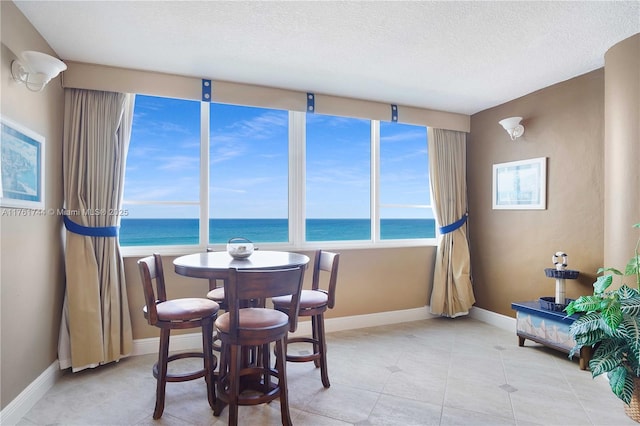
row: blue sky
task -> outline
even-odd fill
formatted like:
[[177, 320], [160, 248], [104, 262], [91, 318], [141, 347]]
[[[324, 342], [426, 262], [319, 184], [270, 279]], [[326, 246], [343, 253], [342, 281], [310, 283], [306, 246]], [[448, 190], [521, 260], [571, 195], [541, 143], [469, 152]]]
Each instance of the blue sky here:
[[[288, 111], [226, 105], [211, 104], [210, 137], [210, 216], [216, 218], [287, 218], [288, 184]], [[200, 102], [152, 97], [137, 95], [125, 182], [124, 200], [151, 201], [197, 202], [199, 197], [200, 133]], [[307, 114], [307, 133], [306, 208], [308, 218], [368, 218], [370, 209], [370, 122], [366, 120], [311, 114]], [[397, 204], [429, 204], [426, 134], [424, 127], [382, 122], [381, 127], [381, 202]], [[132, 217], [198, 217], [199, 206], [139, 205], [125, 205]], [[414, 209], [386, 209], [387, 217], [404, 217], [415, 213]]]

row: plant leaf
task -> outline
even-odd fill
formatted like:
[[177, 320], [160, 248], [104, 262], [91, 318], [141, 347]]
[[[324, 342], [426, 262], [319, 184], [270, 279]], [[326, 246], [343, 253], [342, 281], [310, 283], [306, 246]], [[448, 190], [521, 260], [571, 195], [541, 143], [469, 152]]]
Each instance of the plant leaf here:
[[600, 342], [604, 339], [610, 337], [601, 329], [597, 329], [581, 335], [578, 339], [582, 344], [584, 346], [592, 346]]
[[627, 404], [631, 402], [634, 388], [633, 377], [629, 375], [624, 367], [619, 367], [608, 373], [608, 376], [611, 389], [615, 395]]
[[579, 300], [583, 298], [585, 296], [582, 296], [577, 299], [572, 301], [566, 306], [564, 310], [567, 314], [567, 316], [570, 316], [576, 313], [576, 312], [580, 312], [575, 307]]
[[601, 374], [612, 371], [621, 365], [622, 363], [624, 353], [621, 348], [620, 339], [604, 339], [596, 348], [589, 362], [589, 366], [593, 377], [596, 377]]
[[568, 315], [572, 315], [578, 312], [592, 312], [597, 311], [600, 309], [602, 298], [597, 296], [588, 295], [590, 296], [582, 296], [575, 300], [569, 303], [569, 304], [565, 309]]
[[[613, 275], [603, 275], [598, 277], [594, 283], [593, 282], [594, 292], [595, 295], [601, 294], [612, 284], [613, 280]], [[622, 275], [621, 272], [615, 269], [611, 268], [605, 269], [601, 268], [598, 271], [598, 273], [610, 271], [619, 275]]]
[[579, 344], [576, 344], [570, 351], [568, 357], [571, 360], [575, 354], [579, 353], [579, 352], [583, 345]]
[[591, 312], [581, 316], [570, 325], [570, 333], [573, 337], [584, 334], [594, 331], [601, 330], [601, 314], [597, 312]]
[[626, 363], [630, 370], [636, 377], [640, 377], [640, 358], [638, 357], [637, 344], [636, 347], [632, 347], [630, 351], [626, 353]]
[[630, 299], [636, 297], [637, 297], [640, 304], [640, 294], [637, 290], [627, 286], [628, 285], [622, 285], [616, 292], [622, 300], [623, 299]]
[[640, 273], [640, 257], [636, 256], [635, 256], [630, 259], [625, 268], [625, 274], [623, 274], [629, 276], [631, 275], [635, 275]]
[[613, 335], [623, 319], [623, 316], [620, 303], [618, 300], [612, 301], [603, 309], [601, 318], [603, 323], [610, 329], [608, 330], [604, 330]]
[[640, 318], [625, 315], [623, 321], [613, 335], [617, 338], [622, 339], [623, 342], [620, 343], [621, 348], [627, 353], [627, 358], [632, 357], [632, 359], [640, 359]]
[[[630, 316], [634, 317], [636, 316], [640, 316], [640, 297], [636, 296], [634, 296], [627, 298], [621, 298], [619, 302], [620, 302], [620, 307], [623, 313]], [[629, 289], [630, 291], [635, 292], [633, 289]], [[627, 286], [624, 286], [620, 289], [622, 289]]]
[[570, 360], [576, 353], [578, 353], [583, 346], [592, 346], [596, 344], [609, 337], [601, 328], [596, 330], [590, 331], [572, 336], [577, 344], [571, 349], [569, 356]]
[[597, 272], [598, 274], [606, 272], [610, 272], [616, 275], [623, 275], [622, 272], [615, 268], [611, 267], [600, 267]]

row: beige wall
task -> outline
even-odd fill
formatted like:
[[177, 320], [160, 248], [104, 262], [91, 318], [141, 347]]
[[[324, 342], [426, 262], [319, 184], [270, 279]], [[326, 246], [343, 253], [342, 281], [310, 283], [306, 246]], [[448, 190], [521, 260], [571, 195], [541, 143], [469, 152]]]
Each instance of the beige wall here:
[[[640, 223], [640, 34], [636, 34], [612, 47], [605, 55], [605, 154], [604, 158], [605, 170], [605, 184], [604, 265], [622, 269], [633, 253], [632, 249], [637, 241], [638, 232], [631, 229], [631, 224]], [[634, 280], [630, 279], [626, 282], [633, 286]]]
[[[327, 313], [326, 318], [359, 315], [425, 307], [430, 293], [435, 255], [435, 247], [406, 247], [400, 248], [357, 250], [334, 250], [341, 253], [339, 269], [335, 308]], [[148, 325], [142, 314], [144, 302], [136, 261], [143, 256], [125, 258], [125, 272], [134, 339], [153, 337], [160, 335], [156, 329]], [[167, 281], [168, 297], [200, 297], [205, 294], [208, 288], [208, 281], [185, 277], [175, 274], [172, 263], [175, 257], [163, 256], [164, 270]], [[310, 287], [311, 275], [310, 269], [305, 275], [305, 288]], [[300, 252], [307, 255], [313, 260], [313, 252]]]
[[[597, 269], [602, 266], [603, 252], [603, 213], [604, 191], [603, 184], [604, 73], [601, 69], [541, 90], [472, 116], [467, 158], [472, 270], [477, 306], [501, 314], [515, 316], [509, 304], [516, 301], [537, 300], [540, 296], [555, 296], [555, 280], [545, 277], [544, 269], [552, 266], [552, 255], [561, 249], [568, 254], [569, 269], [580, 270], [579, 280], [566, 280], [567, 296], [574, 297], [591, 292]], [[492, 210], [492, 164], [547, 156], [547, 210]], [[513, 142], [498, 123], [500, 119], [512, 116], [524, 116], [525, 135]]]
[[[63, 296], [64, 280], [60, 216], [12, 216], [8, 209], [2, 208], [0, 219], [1, 258], [0, 263], [0, 304], [1, 344], [0, 367], [1, 386], [0, 391], [2, 409], [57, 359], [57, 341]], [[63, 91], [59, 78], [52, 81], [41, 93], [33, 93], [11, 79], [10, 63], [23, 50], [36, 50], [56, 55], [11, 2], [1, 1], [1, 51], [0, 55], [1, 109], [2, 115], [44, 136], [46, 140], [45, 147], [45, 199], [47, 208], [61, 208], [63, 194], [61, 166], [63, 108]]]

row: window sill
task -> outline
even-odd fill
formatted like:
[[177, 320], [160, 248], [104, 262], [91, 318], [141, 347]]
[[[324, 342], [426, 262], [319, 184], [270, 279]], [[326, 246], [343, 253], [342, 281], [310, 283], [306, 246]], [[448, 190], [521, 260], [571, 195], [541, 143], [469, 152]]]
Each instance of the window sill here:
[[[415, 240], [392, 240], [373, 243], [374, 242], [338, 241], [316, 242], [310, 242], [303, 245], [294, 245], [286, 243], [255, 243], [256, 249], [261, 250], [294, 251], [313, 251], [320, 249], [336, 251], [341, 250], [359, 250], [397, 248], [416, 247], [433, 247], [437, 246], [437, 239], [417, 239]], [[147, 256], [153, 253], [158, 253], [165, 256], [178, 256], [206, 251], [207, 247], [217, 251], [226, 251], [226, 244], [211, 244], [207, 246], [192, 245], [184, 246], [133, 246], [121, 247], [120, 250], [123, 257], [134, 257]]]

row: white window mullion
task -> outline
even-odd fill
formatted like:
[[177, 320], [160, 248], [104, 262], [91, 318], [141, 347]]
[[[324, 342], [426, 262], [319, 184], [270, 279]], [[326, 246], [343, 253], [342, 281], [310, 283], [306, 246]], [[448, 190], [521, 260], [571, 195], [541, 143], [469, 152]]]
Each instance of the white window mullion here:
[[306, 174], [306, 112], [289, 111], [289, 219], [289, 240], [296, 247], [301, 247], [305, 240], [305, 221], [306, 213], [305, 204], [306, 200], [305, 196]]
[[379, 189], [380, 167], [379, 169], [380, 157], [380, 122], [376, 120], [371, 120], [371, 208], [371, 234], [373, 243], [380, 241], [380, 222]]
[[200, 115], [200, 229], [200, 235], [199, 237], [200, 245], [208, 246], [209, 242], [209, 207], [210, 203], [209, 196], [209, 171], [210, 161], [209, 157], [210, 133], [210, 102], [201, 102]]

